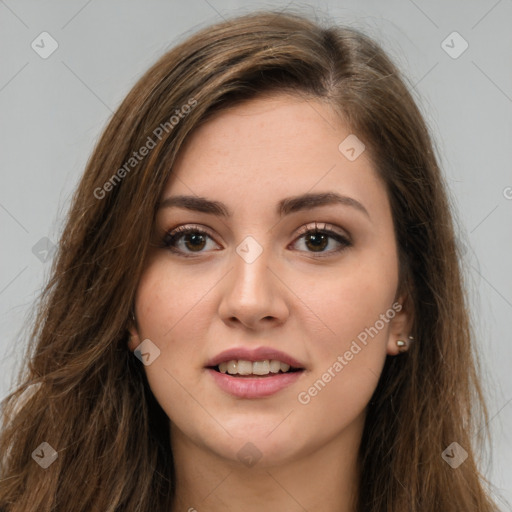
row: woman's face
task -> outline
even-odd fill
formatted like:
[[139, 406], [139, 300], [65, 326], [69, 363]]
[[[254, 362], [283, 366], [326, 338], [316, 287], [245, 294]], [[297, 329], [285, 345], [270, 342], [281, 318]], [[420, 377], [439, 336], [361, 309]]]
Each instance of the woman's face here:
[[[385, 187], [374, 170], [362, 145], [323, 103], [280, 95], [254, 100], [218, 114], [195, 131], [180, 154], [161, 199], [155, 225], [155, 242], [137, 290], [135, 311], [137, 322], [130, 345], [132, 351], [143, 341], [144, 367], [152, 392], [171, 420], [172, 442], [230, 460], [271, 465], [310, 454], [330, 443], [359, 439], [364, 422], [365, 408], [375, 389], [387, 355], [397, 355], [396, 340], [407, 334], [405, 313], [398, 304], [398, 258], [390, 208]], [[316, 194], [338, 194], [342, 199], [329, 201]], [[289, 363], [299, 371], [282, 373], [287, 367]], [[189, 233], [174, 233], [177, 228], [191, 228]]]

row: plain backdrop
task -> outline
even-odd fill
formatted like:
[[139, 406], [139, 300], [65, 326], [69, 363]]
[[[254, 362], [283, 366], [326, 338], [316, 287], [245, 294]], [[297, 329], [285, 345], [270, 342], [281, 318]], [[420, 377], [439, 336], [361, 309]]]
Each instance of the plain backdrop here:
[[289, 9], [363, 30], [379, 42], [408, 77], [410, 86], [433, 133], [456, 211], [458, 239], [465, 257], [464, 265], [477, 335], [477, 345], [491, 417], [488, 427], [494, 436], [492, 450], [482, 461], [482, 470], [502, 495], [512, 502], [512, 341], [510, 333], [512, 312], [512, 43], [512, 0], [453, 1], [449, 2], [410, 0], [377, 1], [273, 2], [222, 0], [155, 1], [131, 0], [14, 1], [0, 0], [0, 111], [1, 171], [0, 216], [2, 240], [0, 278], [0, 399], [10, 391], [15, 371], [20, 367], [24, 338], [19, 334], [49, 273], [53, 243], [57, 243], [70, 199], [94, 145], [119, 103], [145, 70], [169, 48], [203, 26], [259, 8]]

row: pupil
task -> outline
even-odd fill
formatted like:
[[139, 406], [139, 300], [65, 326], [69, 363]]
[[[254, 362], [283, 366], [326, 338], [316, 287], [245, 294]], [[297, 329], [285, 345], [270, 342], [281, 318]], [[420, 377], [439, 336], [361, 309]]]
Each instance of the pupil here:
[[[192, 242], [192, 248], [201, 249], [203, 248], [204, 244], [204, 239], [203, 235], [199, 234], [189, 234], [187, 235], [186, 236], [186, 242], [187, 244], [191, 242]], [[195, 245], [198, 241], [200, 245]], [[202, 241], [202, 246], [201, 244]]]
[[322, 249], [325, 248], [326, 244], [326, 236], [322, 233], [317, 233], [315, 234], [311, 234], [308, 236], [309, 242], [313, 242], [313, 247], [318, 249], [318, 248]]

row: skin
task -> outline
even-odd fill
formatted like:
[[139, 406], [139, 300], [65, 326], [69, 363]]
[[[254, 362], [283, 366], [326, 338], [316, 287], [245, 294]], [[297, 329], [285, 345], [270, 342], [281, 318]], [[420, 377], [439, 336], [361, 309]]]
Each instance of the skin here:
[[[398, 297], [398, 256], [387, 192], [365, 151], [351, 162], [337, 148], [351, 132], [326, 104], [285, 94], [258, 98], [218, 114], [194, 132], [181, 151], [161, 199], [180, 194], [195, 195], [222, 202], [234, 213], [231, 219], [175, 207], [159, 209], [155, 223], [154, 243], [136, 293], [135, 322], [129, 347], [133, 351], [144, 339], [150, 339], [162, 352], [145, 370], [152, 391], [171, 421], [171, 442], [177, 474], [177, 494], [172, 511], [260, 511], [263, 504], [268, 512], [313, 510], [324, 512], [353, 511], [359, 471], [357, 459], [367, 405], [375, 389], [387, 355], [398, 355], [396, 340], [406, 338], [412, 321], [405, 307], [366, 344], [306, 405], [298, 402], [298, 394], [305, 391], [327, 371], [366, 327], [372, 326], [397, 301], [403, 305], [406, 297]], [[226, 349], [241, 346], [250, 347], [271, 346], [289, 354], [305, 364], [306, 369], [297, 382], [267, 398], [247, 399], [234, 397], [221, 390], [204, 367], [207, 360]], [[351, 206], [338, 204], [320, 206], [280, 217], [274, 211], [280, 199], [305, 193], [333, 191], [360, 201], [368, 215]], [[183, 257], [163, 246], [164, 233], [182, 225], [196, 224], [212, 233], [203, 244], [186, 243], [183, 237], [175, 246], [193, 257]], [[331, 224], [333, 230], [349, 238], [351, 245], [336, 253], [341, 244], [329, 237], [318, 253], [308, 237], [296, 233], [304, 226], [314, 227], [314, 222]], [[250, 264], [237, 254], [236, 247], [250, 234], [264, 251]], [[240, 461], [236, 453], [250, 441], [262, 456], [252, 468]]]

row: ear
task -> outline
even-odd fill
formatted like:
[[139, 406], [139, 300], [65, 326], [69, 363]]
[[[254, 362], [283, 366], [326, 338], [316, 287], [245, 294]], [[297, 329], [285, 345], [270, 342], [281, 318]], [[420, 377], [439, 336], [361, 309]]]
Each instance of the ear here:
[[[409, 337], [411, 334], [414, 318], [411, 298], [408, 294], [402, 294], [396, 301], [397, 306], [393, 309], [396, 313], [394, 317], [390, 321], [389, 333], [386, 351], [388, 355], [395, 356], [409, 349], [410, 341]], [[397, 345], [398, 339], [403, 341], [407, 344], [402, 348]], [[402, 307], [398, 308], [398, 303]]]
[[129, 340], [127, 345], [130, 351], [133, 352], [141, 342], [136, 321], [135, 319], [130, 316], [128, 326], [129, 336]]

